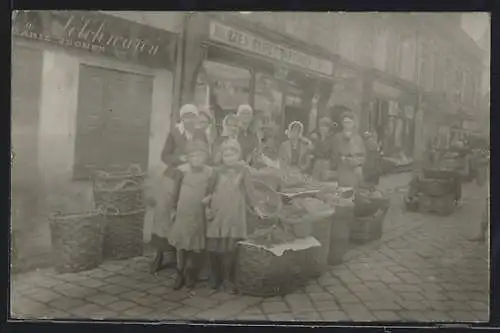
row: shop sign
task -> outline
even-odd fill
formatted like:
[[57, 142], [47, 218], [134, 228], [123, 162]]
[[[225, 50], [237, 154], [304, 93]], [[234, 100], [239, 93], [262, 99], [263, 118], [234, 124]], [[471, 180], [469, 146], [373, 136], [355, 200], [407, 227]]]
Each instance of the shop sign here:
[[385, 97], [388, 97], [395, 100], [399, 99], [401, 92], [400, 90], [390, 86], [377, 81], [376, 80], [373, 84], [373, 89], [375, 93], [381, 95]]
[[175, 45], [177, 37], [175, 33], [158, 29], [116, 17], [92, 11], [18, 11], [13, 18], [13, 35], [20, 37], [35, 40], [86, 51], [111, 57], [126, 61], [130, 61], [140, 63], [150, 67], [169, 68], [173, 66], [175, 58]]
[[329, 76], [333, 75], [333, 62], [320, 59], [272, 42], [245, 32], [237, 30], [231, 27], [212, 21], [210, 24], [209, 38], [214, 41], [235, 47], [239, 49], [270, 58], [284, 63]]

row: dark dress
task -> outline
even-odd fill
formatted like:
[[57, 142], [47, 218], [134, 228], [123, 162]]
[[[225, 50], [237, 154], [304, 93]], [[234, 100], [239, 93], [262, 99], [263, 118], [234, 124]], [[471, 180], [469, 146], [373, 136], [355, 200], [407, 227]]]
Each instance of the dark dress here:
[[330, 133], [323, 139], [318, 131], [312, 133], [315, 135], [315, 139], [312, 140], [314, 148], [312, 152], [313, 159], [312, 168], [312, 176], [318, 180], [322, 180], [325, 171], [329, 171], [332, 167], [332, 157], [333, 135], [334, 134]]
[[242, 153], [242, 158], [246, 163], [251, 163], [252, 155], [259, 146], [259, 139], [255, 132], [251, 130], [241, 131], [238, 137], [238, 141], [240, 145]]

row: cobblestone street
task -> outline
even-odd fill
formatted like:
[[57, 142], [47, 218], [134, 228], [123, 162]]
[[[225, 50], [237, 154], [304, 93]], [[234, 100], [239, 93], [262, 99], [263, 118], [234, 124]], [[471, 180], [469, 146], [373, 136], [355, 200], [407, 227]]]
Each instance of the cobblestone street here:
[[[344, 264], [332, 268], [320, 278], [312, 281], [305, 287], [283, 297], [261, 298], [214, 292], [201, 282], [196, 290], [173, 291], [173, 271], [168, 268], [155, 277], [148, 273], [149, 256], [114, 262], [107, 262], [94, 270], [77, 274], [56, 274], [51, 268], [13, 276], [11, 284], [11, 310], [14, 317], [33, 318], [72, 318], [166, 320], [183, 320], [188, 319], [213, 320], [331, 321], [487, 321], [489, 308], [489, 277], [488, 244], [467, 241], [478, 230], [483, 202], [476, 199], [475, 184], [464, 184], [464, 205], [450, 217], [442, 217], [402, 212], [402, 197], [406, 188], [397, 186], [392, 192], [392, 206], [384, 225], [384, 235], [380, 241], [363, 246], [354, 247], [347, 253]], [[398, 175], [400, 182], [406, 185], [409, 175]], [[396, 183], [395, 177], [389, 183]]]

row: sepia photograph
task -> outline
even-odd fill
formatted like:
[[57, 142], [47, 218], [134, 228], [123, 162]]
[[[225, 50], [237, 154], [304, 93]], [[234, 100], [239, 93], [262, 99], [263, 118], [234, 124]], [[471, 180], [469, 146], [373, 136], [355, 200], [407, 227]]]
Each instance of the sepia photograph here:
[[489, 321], [490, 295], [490, 13], [483, 12], [245, 12], [19, 10], [12, 12], [11, 74], [11, 153], [10, 318], [34, 320], [128, 320], [150, 322], [272, 322], [483, 323]]

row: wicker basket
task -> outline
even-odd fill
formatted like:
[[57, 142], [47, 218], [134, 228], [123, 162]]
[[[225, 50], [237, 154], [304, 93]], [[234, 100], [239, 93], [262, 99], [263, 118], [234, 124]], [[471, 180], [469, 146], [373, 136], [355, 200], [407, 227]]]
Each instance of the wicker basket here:
[[451, 180], [429, 179], [420, 179], [420, 190], [423, 194], [436, 197], [444, 195], [453, 191], [453, 183]]
[[133, 211], [143, 208], [145, 204], [143, 187], [146, 175], [142, 173], [140, 167], [136, 166], [131, 166], [127, 172], [115, 173], [108, 173], [101, 171], [95, 172], [93, 180], [93, 189], [94, 199], [96, 207], [115, 207], [122, 212]]
[[236, 284], [239, 291], [244, 294], [261, 297], [268, 297], [287, 294], [304, 285], [311, 278], [310, 268], [314, 258], [318, 258], [319, 247], [314, 247], [299, 251], [286, 251], [282, 256], [277, 256], [267, 250], [246, 244], [239, 244], [238, 249], [238, 259], [236, 265]]
[[380, 239], [382, 234], [383, 224], [384, 219], [386, 215], [387, 211], [380, 209], [374, 215], [367, 217], [355, 217], [351, 228], [350, 241], [356, 244], [365, 244], [375, 240]]
[[142, 209], [125, 213], [120, 213], [119, 210], [112, 208], [107, 208], [105, 215], [107, 220], [104, 242], [104, 255], [105, 259], [126, 259], [143, 255], [143, 227], [145, 210]]
[[355, 216], [361, 217], [365, 217], [370, 216], [374, 214], [379, 210], [389, 206], [389, 200], [386, 196], [376, 197], [365, 191], [361, 191], [356, 194], [354, 212]]
[[342, 263], [345, 255], [349, 248], [350, 227], [354, 218], [354, 206], [338, 206], [336, 209], [331, 226], [330, 248], [328, 258], [328, 263], [331, 265], [338, 265]]
[[143, 173], [139, 165], [131, 165], [128, 170], [124, 172], [120, 172], [108, 173], [103, 171], [99, 171], [95, 172], [93, 179], [94, 186], [100, 188], [104, 188], [111, 189], [116, 187], [117, 185], [126, 180], [129, 180], [139, 184], [143, 183], [146, 177], [146, 173]]
[[58, 212], [50, 218], [50, 225], [53, 255], [56, 266], [55, 270], [61, 273], [77, 272], [92, 269], [100, 265], [103, 259], [103, 243], [105, 224], [105, 220], [100, 212], [83, 215], [64, 215]]
[[93, 189], [94, 195], [94, 199], [96, 207], [115, 207], [122, 212], [134, 211], [142, 208], [145, 206], [144, 193], [142, 185], [132, 180], [124, 180], [114, 188], [110, 188], [100, 187], [95, 185]]

